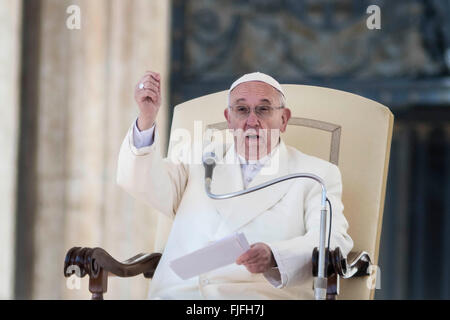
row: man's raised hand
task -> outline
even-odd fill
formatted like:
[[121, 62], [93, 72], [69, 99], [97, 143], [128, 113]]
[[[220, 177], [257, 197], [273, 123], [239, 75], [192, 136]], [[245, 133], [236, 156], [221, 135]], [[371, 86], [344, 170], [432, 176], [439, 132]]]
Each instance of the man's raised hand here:
[[136, 84], [135, 89], [135, 99], [139, 107], [140, 112], [137, 125], [140, 131], [148, 129], [152, 127], [156, 119], [157, 114], [161, 104], [161, 79], [160, 74], [152, 71], [147, 71], [140, 81]]

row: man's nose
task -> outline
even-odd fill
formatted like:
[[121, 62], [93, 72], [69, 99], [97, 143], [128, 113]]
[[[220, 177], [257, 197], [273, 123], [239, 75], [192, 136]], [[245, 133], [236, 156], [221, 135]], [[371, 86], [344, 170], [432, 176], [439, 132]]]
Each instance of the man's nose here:
[[247, 125], [252, 126], [256, 126], [254, 125], [258, 124], [259, 119], [256, 115], [254, 111], [252, 110], [249, 115], [247, 119]]

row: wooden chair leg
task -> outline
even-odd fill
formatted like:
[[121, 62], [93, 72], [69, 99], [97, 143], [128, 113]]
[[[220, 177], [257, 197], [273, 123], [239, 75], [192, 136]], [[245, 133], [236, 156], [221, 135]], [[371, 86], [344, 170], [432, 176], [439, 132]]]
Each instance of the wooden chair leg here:
[[328, 277], [327, 282], [328, 280], [327, 287], [327, 295], [326, 299], [329, 300], [336, 300], [339, 293], [339, 276], [335, 273], [332, 274], [332, 275]]
[[102, 268], [96, 278], [94, 278], [90, 276], [89, 279], [89, 290], [92, 294], [92, 300], [103, 300], [103, 295], [107, 290], [108, 272], [105, 272], [103, 268]]

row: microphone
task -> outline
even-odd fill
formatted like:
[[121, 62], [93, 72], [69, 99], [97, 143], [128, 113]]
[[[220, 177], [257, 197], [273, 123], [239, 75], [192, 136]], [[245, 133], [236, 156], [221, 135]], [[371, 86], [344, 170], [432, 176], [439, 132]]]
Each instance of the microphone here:
[[214, 168], [215, 168], [217, 162], [217, 158], [214, 152], [208, 152], [203, 155], [203, 165], [205, 169], [205, 181], [209, 186], [211, 183], [212, 177]]

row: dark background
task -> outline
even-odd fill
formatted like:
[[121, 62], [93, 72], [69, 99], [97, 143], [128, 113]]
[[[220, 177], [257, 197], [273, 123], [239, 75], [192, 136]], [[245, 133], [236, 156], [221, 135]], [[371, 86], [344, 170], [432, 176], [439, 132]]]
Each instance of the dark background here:
[[[261, 0], [219, 1], [186, 0], [173, 2], [170, 106], [199, 96], [226, 89], [233, 80], [245, 73], [259, 71], [272, 75], [281, 83], [318, 85], [352, 92], [377, 101], [389, 107], [394, 114], [395, 120], [380, 249], [381, 289], [376, 292], [376, 299], [450, 299], [450, 289], [450, 164], [450, 1], [441, 0], [420, 1], [416, 0], [378, 1], [353, 0], [325, 1], [290, 0], [278, 1]], [[366, 22], [370, 15], [365, 10], [372, 4], [379, 5], [381, 12], [381, 29], [368, 30]]]

